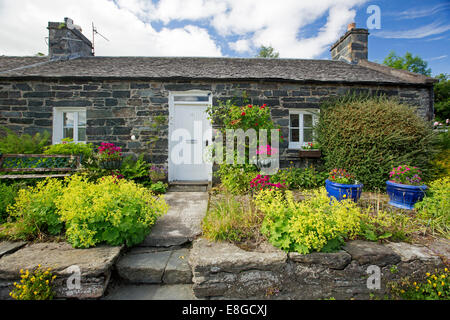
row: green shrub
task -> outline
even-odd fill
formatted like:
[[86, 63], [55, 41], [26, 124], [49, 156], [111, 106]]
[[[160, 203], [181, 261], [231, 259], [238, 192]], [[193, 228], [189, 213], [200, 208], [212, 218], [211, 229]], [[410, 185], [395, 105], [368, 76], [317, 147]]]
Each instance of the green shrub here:
[[222, 164], [217, 172], [222, 184], [229, 193], [236, 194], [242, 194], [247, 193], [250, 189], [250, 181], [258, 174], [257, 168], [253, 165], [236, 165]]
[[360, 210], [352, 200], [337, 201], [333, 199], [331, 203], [324, 186], [318, 190], [314, 191], [303, 201], [295, 202], [291, 191], [284, 192], [264, 190], [255, 195], [256, 206], [265, 216], [262, 224], [261, 231], [274, 246], [289, 252], [293, 251], [305, 254], [315, 251], [330, 252], [338, 250], [347, 238], [355, 238], [360, 230]]
[[10, 293], [11, 297], [16, 300], [51, 300], [54, 298], [55, 294], [53, 286], [53, 283], [56, 278], [51, 272], [51, 268], [48, 268], [45, 270], [41, 268], [41, 265], [38, 265], [31, 273], [27, 270], [20, 270], [20, 276], [21, 278], [20, 283], [14, 283], [14, 289]]
[[392, 282], [388, 283], [387, 286], [391, 298], [397, 300], [450, 300], [450, 274], [448, 268], [444, 268], [444, 270], [437, 270], [436, 268], [434, 274], [427, 272], [420, 281], [414, 281], [406, 277], [399, 280], [401, 281]]
[[87, 248], [104, 242], [110, 245], [119, 245], [124, 244], [131, 246], [143, 241], [158, 217], [166, 213], [168, 209], [166, 202], [161, 198], [157, 198], [147, 189], [131, 181], [109, 177], [100, 178], [97, 183], [92, 183], [80, 176], [75, 176], [70, 179], [63, 195], [55, 201], [62, 221], [66, 223], [66, 234], [68, 242], [77, 248]]
[[298, 168], [290, 167], [288, 168], [280, 169], [278, 173], [272, 176], [270, 180], [274, 183], [285, 183], [288, 189], [307, 189], [316, 188], [324, 185], [325, 180], [328, 176], [327, 172], [318, 171], [312, 167], [310, 168]]
[[418, 211], [418, 217], [423, 220], [425, 224], [431, 228], [432, 232], [437, 232], [443, 235], [448, 239], [450, 239], [450, 177], [446, 177], [441, 179], [436, 180], [429, 185], [429, 191], [421, 202], [416, 203], [415, 207]]
[[0, 223], [4, 222], [6, 220], [7, 216], [7, 208], [8, 206], [13, 204], [18, 192], [18, 189], [16, 185], [9, 185], [2, 183], [0, 183]]
[[328, 102], [322, 106], [320, 118], [316, 129], [317, 137], [320, 144], [326, 169], [345, 168], [351, 171], [364, 185], [366, 190], [384, 189], [390, 169], [398, 163], [407, 163], [421, 168], [425, 176], [429, 175], [430, 163], [435, 151], [432, 141], [434, 136], [430, 124], [417, 115], [413, 108], [383, 97], [367, 98], [351, 96]]
[[120, 172], [125, 178], [130, 180], [134, 180], [138, 182], [145, 180], [142, 182], [150, 182], [149, 176], [149, 172], [150, 164], [143, 159], [145, 154], [141, 154], [135, 161], [132, 155], [128, 156], [123, 160]]
[[20, 136], [11, 130], [5, 127], [1, 127], [2, 131], [7, 134], [0, 138], [0, 153], [9, 154], [41, 154], [43, 151], [45, 146], [49, 144], [50, 134], [47, 130], [43, 134], [37, 133], [33, 136], [26, 134], [20, 135]]
[[91, 157], [93, 153], [93, 145], [90, 143], [81, 143], [83, 142], [74, 143], [72, 138], [64, 138], [61, 143], [52, 145], [45, 148], [44, 154], [53, 155], [82, 155], [84, 159]]
[[20, 189], [13, 205], [9, 206], [7, 210], [8, 214], [15, 220], [14, 225], [15, 232], [13, 238], [28, 240], [37, 238], [41, 238], [47, 235], [58, 235], [63, 229], [63, 224], [60, 220], [55, 202], [64, 192], [64, 185], [62, 181], [57, 179], [47, 179], [37, 183], [36, 187], [29, 187], [24, 189]]
[[168, 188], [168, 184], [161, 182], [163, 181], [159, 181], [155, 183], [152, 183], [150, 186], [150, 190], [155, 193], [158, 194], [162, 194], [166, 193]]
[[248, 200], [235, 197], [226, 194], [224, 197], [210, 202], [210, 207], [202, 222], [203, 236], [214, 241], [220, 241], [241, 242], [247, 240], [253, 240], [259, 237], [259, 230], [263, 217]]

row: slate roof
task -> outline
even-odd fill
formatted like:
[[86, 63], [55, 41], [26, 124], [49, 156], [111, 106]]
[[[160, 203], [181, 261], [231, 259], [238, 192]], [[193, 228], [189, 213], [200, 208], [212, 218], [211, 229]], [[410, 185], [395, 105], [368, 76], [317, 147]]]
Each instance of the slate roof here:
[[78, 78], [89, 79], [137, 79], [160, 80], [259, 80], [304, 82], [363, 83], [394, 84], [419, 84], [429, 83], [423, 78], [405, 77], [393, 75], [383, 69], [377, 70], [368, 66], [355, 65], [340, 61], [326, 60], [284, 59], [240, 58], [169, 57], [86, 57], [63, 61], [50, 61], [45, 57], [16, 57], [0, 56], [0, 78], [12, 78], [19, 79], [42, 78], [74, 79]]

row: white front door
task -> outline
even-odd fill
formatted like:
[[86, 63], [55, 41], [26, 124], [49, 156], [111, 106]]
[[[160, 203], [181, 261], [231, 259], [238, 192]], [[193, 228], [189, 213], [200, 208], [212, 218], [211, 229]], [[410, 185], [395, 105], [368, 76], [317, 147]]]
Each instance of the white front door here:
[[212, 164], [206, 162], [203, 156], [206, 148], [211, 142], [212, 135], [210, 122], [207, 118], [206, 109], [210, 102], [210, 96], [206, 101], [179, 101], [184, 99], [175, 97], [188, 97], [185, 95], [171, 96], [170, 102], [169, 143], [169, 181], [211, 181], [212, 177]]

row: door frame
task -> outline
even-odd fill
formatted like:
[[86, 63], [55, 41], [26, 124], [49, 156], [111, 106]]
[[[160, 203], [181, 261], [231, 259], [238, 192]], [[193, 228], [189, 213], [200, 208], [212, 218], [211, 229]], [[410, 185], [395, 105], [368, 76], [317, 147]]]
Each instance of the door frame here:
[[[174, 166], [171, 162], [171, 157], [172, 143], [171, 139], [172, 133], [174, 129], [174, 118], [176, 111], [176, 105], [186, 106], [187, 105], [205, 106], [205, 108], [212, 105], [212, 95], [211, 91], [199, 90], [190, 90], [188, 91], [170, 91], [168, 99], [169, 103], [169, 109], [168, 132], [168, 181], [171, 182], [177, 181], [174, 178], [175, 173]], [[177, 96], [208, 96], [208, 102], [187, 102], [176, 102], [175, 104], [174, 97]], [[208, 182], [212, 182], [212, 162], [208, 167]], [[212, 135], [208, 139], [211, 144], [212, 139]]]

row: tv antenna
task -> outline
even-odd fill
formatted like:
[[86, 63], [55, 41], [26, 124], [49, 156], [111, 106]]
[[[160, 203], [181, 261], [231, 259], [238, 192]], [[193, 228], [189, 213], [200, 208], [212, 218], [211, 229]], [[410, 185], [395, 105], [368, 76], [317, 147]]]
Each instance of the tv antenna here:
[[94, 45], [95, 39], [95, 34], [98, 34], [99, 35], [106, 40], [109, 41], [109, 39], [108, 39], [97, 31], [97, 28], [95, 27], [93, 21], [92, 23], [92, 52], [94, 56], [95, 54], [95, 49]]

